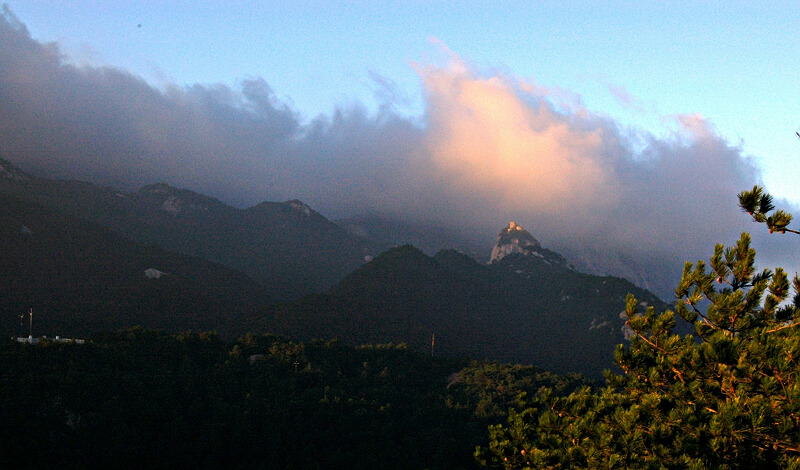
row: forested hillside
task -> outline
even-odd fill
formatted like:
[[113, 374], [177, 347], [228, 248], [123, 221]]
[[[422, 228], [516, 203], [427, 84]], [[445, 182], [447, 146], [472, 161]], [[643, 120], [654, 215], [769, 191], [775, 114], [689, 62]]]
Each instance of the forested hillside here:
[[173, 253], [153, 245], [134, 242], [106, 228], [39, 204], [0, 194], [0, 313], [0, 331], [4, 336], [29, 334], [29, 312], [33, 311], [33, 335], [85, 335], [95, 331], [137, 325], [171, 331], [212, 329], [241, 317], [246, 311], [268, 301], [267, 289], [241, 272], [201, 259]]
[[388, 250], [347, 277], [325, 294], [309, 296], [292, 303], [268, 306], [246, 324], [251, 331], [270, 331], [298, 338], [337, 338], [347, 343], [404, 342], [419, 350], [430, 351], [432, 339], [436, 354], [461, 355], [511, 362], [529, 363], [561, 373], [580, 372], [599, 379], [604, 369], [613, 368], [612, 354], [615, 346], [625, 341], [625, 318], [621, 315], [626, 294], [634, 292], [648, 305], [665, 306], [656, 296], [620, 278], [594, 276], [577, 272], [568, 267], [551, 264], [540, 258], [513, 254], [492, 265], [482, 265], [466, 255], [445, 249], [431, 258], [410, 245]]
[[351, 468], [355, 469], [400, 468], [456, 469], [477, 467], [472, 455], [476, 445], [488, 443], [487, 425], [501, 418], [520, 392], [533, 393], [544, 385], [565, 394], [589, 382], [577, 376], [559, 377], [532, 367], [448, 360], [414, 352], [402, 346], [383, 345], [354, 348], [334, 342], [297, 343], [272, 336], [249, 335], [230, 343], [213, 334], [167, 334], [137, 329], [93, 335], [84, 345], [45, 342], [34, 346], [0, 339], [0, 429], [4, 437], [0, 443], [0, 465], [4, 468], [267, 468]]

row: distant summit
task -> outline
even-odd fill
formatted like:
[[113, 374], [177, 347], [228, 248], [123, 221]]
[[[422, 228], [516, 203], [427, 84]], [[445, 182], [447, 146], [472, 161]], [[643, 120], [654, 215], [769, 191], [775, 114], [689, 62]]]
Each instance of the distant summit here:
[[512, 258], [521, 257], [531, 259], [538, 259], [549, 265], [561, 265], [566, 266], [566, 262], [562, 256], [543, 247], [537, 239], [532, 236], [529, 232], [512, 220], [498, 235], [497, 242], [492, 251], [489, 264], [493, 264], [511, 255], [517, 255]]
[[538, 250], [542, 249], [541, 244], [526, 230], [522, 226], [518, 225], [512, 220], [508, 226], [503, 229], [498, 236], [496, 244], [492, 251], [489, 263], [493, 263], [512, 253], [518, 253], [524, 255], [538, 254]]

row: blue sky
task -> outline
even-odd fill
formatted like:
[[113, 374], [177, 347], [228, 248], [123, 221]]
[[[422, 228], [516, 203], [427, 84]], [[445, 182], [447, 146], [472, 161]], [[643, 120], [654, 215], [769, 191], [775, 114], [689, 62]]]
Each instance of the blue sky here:
[[369, 1], [347, 2], [324, 1], [136, 2], [94, 1], [12, 1], [7, 3], [37, 41], [56, 41], [74, 63], [109, 64], [139, 74], [153, 85], [223, 83], [233, 87], [242, 79], [262, 76], [281, 100], [291, 103], [307, 120], [340, 107], [362, 105], [375, 111], [379, 100], [391, 95], [397, 110], [411, 116], [423, 113], [421, 81], [411, 64], [440, 61], [441, 51], [434, 38], [486, 74], [502, 72], [578, 95], [592, 112], [610, 115], [622, 125], [632, 125], [662, 136], [670, 131], [665, 115], [700, 113], [733, 145], [742, 145], [744, 152], [755, 157], [771, 190], [800, 204], [800, 143], [793, 134], [800, 126], [800, 32], [796, 4], [779, 2], [501, 2]]

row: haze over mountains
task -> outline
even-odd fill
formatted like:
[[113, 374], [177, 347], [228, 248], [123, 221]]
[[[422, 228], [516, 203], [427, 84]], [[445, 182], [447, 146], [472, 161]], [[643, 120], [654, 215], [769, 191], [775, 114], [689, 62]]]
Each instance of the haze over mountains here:
[[20, 199], [46, 205], [101, 225], [140, 243], [155, 244], [171, 251], [223, 264], [240, 271], [263, 285], [273, 301], [289, 300], [308, 293], [322, 291], [362, 264], [367, 256], [374, 253], [366, 240], [356, 237], [297, 200], [282, 203], [264, 202], [244, 210], [232, 207], [212, 198], [161, 183], [149, 185], [133, 193], [126, 193], [84, 182], [42, 179], [25, 173], [0, 159], [0, 191]]
[[[247, 209], [236, 209], [204, 195], [158, 183], [129, 194], [89, 183], [38, 178], [0, 160], [0, 223], [3, 229], [2, 311], [17, 313], [4, 321], [3, 330], [16, 332], [15, 317], [35, 308], [38, 334], [80, 334], [135, 325], [168, 330], [212, 329], [236, 336], [251, 331], [276, 333], [299, 339], [339, 339], [349, 344], [401, 342], [432, 353], [538, 364], [559, 372], [579, 371], [595, 377], [611, 365], [611, 350], [626, 339], [625, 319], [620, 316], [626, 294], [635, 293], [645, 304], [664, 307], [656, 296], [621, 278], [595, 276], [578, 272], [559, 254], [548, 249], [514, 221], [500, 232], [488, 266], [461, 252], [444, 249], [432, 257], [408, 244], [378, 254], [379, 244], [346, 231], [298, 200], [281, 203], [264, 202]], [[407, 234], [415, 230], [385, 223], [382, 237], [391, 237], [391, 227]]]
[[[417, 349], [443, 355], [462, 355], [512, 362], [530, 363], [561, 373], [579, 371], [595, 378], [612, 366], [612, 350], [627, 338], [626, 316], [620, 314], [627, 294], [632, 293], [645, 305], [663, 309], [665, 305], [654, 295], [621, 278], [593, 276], [576, 271], [558, 254], [544, 248], [526, 231], [512, 222], [499, 236], [494, 251], [504, 253], [487, 266], [455, 250], [442, 250], [432, 257], [409, 245], [390, 249], [348, 276], [326, 293], [306, 297], [290, 304], [270, 306], [258, 314], [250, 329], [271, 331], [298, 338], [337, 338], [349, 343], [406, 343]], [[519, 236], [535, 242], [526, 247], [516, 242]]]
[[[736, 144], [726, 141], [699, 114], [668, 117], [674, 132], [666, 139], [622, 127], [611, 119], [583, 108], [579, 99], [509, 75], [477, 70], [446, 48], [447, 64], [415, 64], [426, 101], [424, 117], [408, 118], [392, 112], [391, 101], [374, 116], [356, 105], [332, 111], [330, 115], [301, 117], [260, 78], [246, 79], [236, 89], [216, 84], [155, 87], [123, 69], [78, 65], [59, 51], [58, 44], [43, 44], [33, 40], [22, 22], [6, 7], [0, 19], [0, 157], [38, 175], [90, 181], [128, 192], [159, 182], [205, 194], [236, 207], [252, 206], [261, 201], [301, 200], [330, 219], [354, 218], [369, 214], [410, 225], [446, 228], [458, 234], [470, 246], [490, 246], [498, 227], [513, 219], [535, 228], [537, 238], [582, 269], [628, 277], [668, 298], [684, 261], [704, 258], [715, 242], [730, 242], [752, 226], [736, 207], [735, 194], [761, 180], [758, 172]], [[769, 267], [778, 262], [793, 271], [800, 265], [785, 239], [774, 237], [763, 243], [764, 235], [754, 230], [759, 255]]]

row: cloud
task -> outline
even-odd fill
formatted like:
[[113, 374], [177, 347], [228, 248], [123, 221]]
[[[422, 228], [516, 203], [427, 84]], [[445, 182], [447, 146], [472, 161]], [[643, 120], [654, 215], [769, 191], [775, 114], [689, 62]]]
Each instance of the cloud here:
[[523, 89], [514, 80], [500, 76], [482, 78], [458, 62], [446, 68], [428, 67], [420, 70], [428, 100], [427, 123], [425, 145], [433, 167], [456, 193], [476, 195], [476, 204], [484, 200], [493, 210], [522, 208], [535, 200], [536, 212], [542, 215], [562, 214], [569, 209], [578, 214], [583, 214], [614, 205], [616, 176], [609, 163], [595, 157], [604, 152], [610, 140], [604, 128], [588, 121], [561, 115], [541, 96]]
[[[715, 241], [733, 242], [743, 229], [759, 233], [736, 208], [736, 193], [761, 181], [758, 172], [739, 147], [728, 144], [707, 120], [698, 115], [672, 116], [673, 135], [660, 139], [644, 132], [622, 134], [616, 121], [587, 110], [571, 91], [545, 88], [529, 81], [496, 73], [484, 74], [447, 49], [447, 64], [416, 64], [426, 106], [422, 118], [405, 118], [386, 105], [375, 114], [358, 105], [341, 108], [303, 124], [291, 106], [280, 101], [263, 78], [242, 80], [235, 89], [222, 85], [167, 86], [158, 90], [137, 76], [117, 68], [69, 65], [54, 44], [38, 44], [6, 7], [0, 16], [0, 156], [29, 170], [52, 177], [83, 179], [131, 190], [158, 180], [202, 192], [239, 206], [261, 201], [300, 198], [329, 217], [344, 217], [367, 212], [388, 214], [417, 222], [446, 225], [472, 239], [490, 242], [502, 226], [513, 219], [530, 229], [545, 245], [582, 260], [584, 265], [666, 286], [673, 282], [684, 261], [707, 257]], [[774, 261], [786, 261], [786, 241], [763, 242]], [[378, 91], [390, 101], [396, 98], [396, 86], [372, 72]]]
[[627, 107], [636, 109], [640, 109], [640, 106], [637, 104], [638, 100], [623, 87], [621, 86], [611, 84], [607, 84], [607, 87], [614, 97], [622, 104]]
[[[649, 282], [664, 294], [679, 274], [684, 261], [707, 258], [715, 242], [733, 243], [741, 231], [755, 230], [757, 242], [765, 246], [769, 261], [799, 264], [796, 259], [786, 260], [786, 240], [771, 239], [767, 241], [737, 208], [736, 193], [760, 182], [760, 173], [740, 148], [723, 140], [709, 121], [696, 114], [669, 117], [673, 134], [662, 140], [642, 131], [635, 135], [620, 132], [618, 123], [578, 106], [564, 108], [550, 90], [503, 75], [482, 75], [454, 56], [447, 66], [417, 67], [424, 85], [428, 108], [423, 152], [430, 157], [429, 174], [434, 174], [448, 187], [450, 207], [458, 212], [458, 218], [472, 218], [497, 225], [506, 219], [521, 222], [548, 245], [584, 260], [584, 266]], [[631, 259], [635, 260], [636, 273], [629, 269]]]
[[644, 109], [639, 99], [628, 91], [624, 86], [612, 83], [604, 77], [600, 80], [620, 105], [621, 105], [625, 108], [631, 109], [643, 113]]

